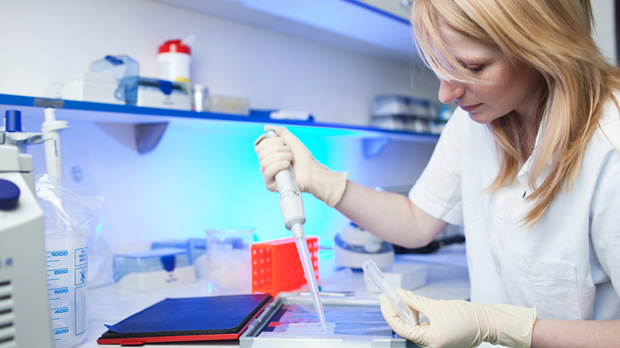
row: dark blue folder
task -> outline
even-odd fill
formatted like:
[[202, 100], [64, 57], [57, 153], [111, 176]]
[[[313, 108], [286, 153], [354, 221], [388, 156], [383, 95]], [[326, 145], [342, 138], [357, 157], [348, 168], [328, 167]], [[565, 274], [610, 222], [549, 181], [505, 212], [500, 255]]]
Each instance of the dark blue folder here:
[[105, 325], [109, 329], [96, 341], [100, 344], [112, 344], [131, 345], [161, 342], [171, 342], [238, 339], [250, 323], [273, 298], [267, 294], [215, 296], [185, 298], [167, 298], [113, 325]]

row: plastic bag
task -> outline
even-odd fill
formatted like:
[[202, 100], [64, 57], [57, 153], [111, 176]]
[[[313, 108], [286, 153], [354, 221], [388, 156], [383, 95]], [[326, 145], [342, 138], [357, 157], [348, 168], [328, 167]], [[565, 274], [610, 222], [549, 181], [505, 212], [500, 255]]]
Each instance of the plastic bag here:
[[[87, 296], [92, 271], [97, 271], [97, 267], [93, 267], [93, 258], [89, 256], [89, 245], [88, 240], [99, 224], [98, 215], [104, 199], [100, 197], [90, 197], [79, 194], [62, 185], [59, 181], [44, 173], [35, 183], [35, 190], [38, 202], [43, 212], [45, 231], [45, 238], [47, 271], [50, 311], [55, 344], [55, 348], [70, 348], [80, 344], [86, 340], [87, 334]], [[94, 283], [95, 287], [100, 276], [96, 276]]]
[[46, 174], [37, 177], [35, 186], [37, 199], [44, 213], [44, 219], [46, 239], [53, 237], [79, 236], [83, 235], [86, 239], [86, 244], [88, 248], [88, 286], [92, 288], [112, 283], [112, 260], [113, 252], [103, 233], [103, 220], [101, 214], [101, 208], [104, 201], [103, 197], [83, 195], [74, 191], [63, 185], [54, 178]]

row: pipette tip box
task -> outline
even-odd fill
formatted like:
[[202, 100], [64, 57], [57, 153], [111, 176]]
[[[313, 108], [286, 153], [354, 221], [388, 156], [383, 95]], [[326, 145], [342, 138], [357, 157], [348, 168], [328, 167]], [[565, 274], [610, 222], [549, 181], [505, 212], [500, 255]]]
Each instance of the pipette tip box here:
[[[306, 284], [306, 280], [296, 246], [294, 238], [293, 237], [252, 244], [251, 249], [252, 289], [252, 293], [267, 293], [274, 296], [283, 291], [292, 291], [301, 287]], [[319, 248], [318, 237], [308, 236], [306, 239], [315, 274], [318, 280], [319, 271], [318, 250]]]
[[187, 250], [189, 254], [189, 260], [195, 269], [197, 278], [207, 278], [206, 238], [190, 238], [188, 239], [172, 239], [155, 241], [151, 243], [151, 249], [174, 248]]
[[188, 284], [195, 282], [196, 276], [194, 267], [190, 264], [190, 260], [188, 250], [184, 249], [168, 248], [162, 248], [139, 252], [119, 254], [115, 254], [113, 262], [115, 285], [119, 287], [137, 291], [147, 291], [156, 289]]
[[[397, 288], [410, 289], [418, 288], [425, 285], [427, 280], [427, 269], [425, 265], [411, 264], [396, 264], [382, 268], [382, 273], [387, 282]], [[369, 276], [364, 272], [364, 279], [367, 291], [377, 293], [380, 291]]]

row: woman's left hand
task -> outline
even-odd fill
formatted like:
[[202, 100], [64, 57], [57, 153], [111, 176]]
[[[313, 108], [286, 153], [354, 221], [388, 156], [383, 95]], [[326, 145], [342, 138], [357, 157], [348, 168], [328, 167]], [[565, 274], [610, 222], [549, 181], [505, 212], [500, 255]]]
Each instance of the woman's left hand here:
[[536, 318], [536, 309], [509, 305], [489, 305], [477, 304], [461, 300], [436, 300], [416, 295], [412, 292], [398, 289], [398, 294], [407, 305], [414, 311], [414, 316], [422, 312], [430, 321], [418, 325], [412, 326], [400, 318], [392, 306], [383, 295], [380, 296], [381, 310], [386, 321], [397, 334], [423, 347], [474, 347], [486, 341], [491, 343], [515, 347], [530, 347], [531, 343], [533, 326]]

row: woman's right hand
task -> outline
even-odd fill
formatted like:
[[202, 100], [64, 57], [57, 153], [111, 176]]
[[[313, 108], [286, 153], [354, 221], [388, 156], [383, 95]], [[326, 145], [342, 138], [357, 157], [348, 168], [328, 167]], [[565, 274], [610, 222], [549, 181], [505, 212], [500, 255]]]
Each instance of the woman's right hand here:
[[277, 191], [275, 176], [278, 172], [289, 167], [293, 169], [293, 174], [301, 191], [310, 193], [331, 207], [339, 203], [346, 187], [347, 173], [333, 172], [315, 160], [309, 150], [291, 133], [286, 128], [266, 125], [265, 130], [273, 129], [278, 137], [265, 137], [254, 145], [260, 164], [262, 174], [267, 188], [271, 191]]

